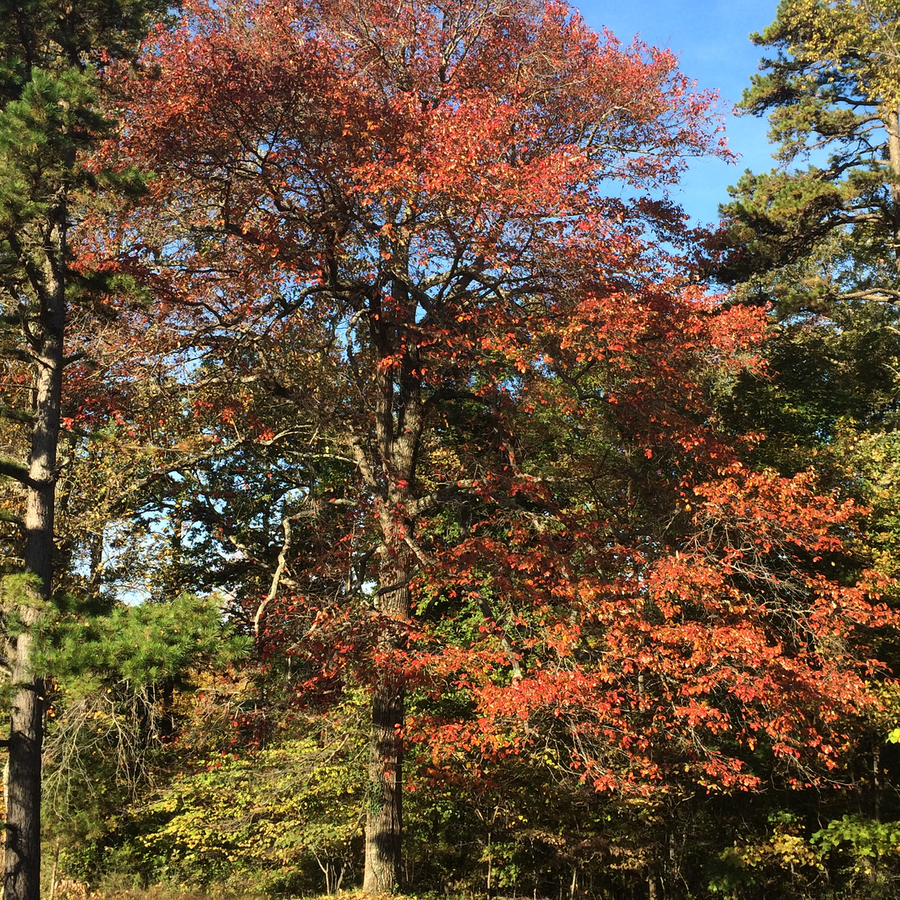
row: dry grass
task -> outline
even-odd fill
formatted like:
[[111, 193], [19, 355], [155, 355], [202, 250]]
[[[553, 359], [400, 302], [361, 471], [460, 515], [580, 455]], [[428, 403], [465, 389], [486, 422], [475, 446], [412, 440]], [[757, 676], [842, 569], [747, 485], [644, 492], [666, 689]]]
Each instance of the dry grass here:
[[[231, 892], [215, 892], [203, 893], [157, 885], [144, 890], [130, 889], [117, 889], [87, 892], [82, 890], [64, 890], [57, 893], [55, 900], [266, 900], [262, 894], [238, 894]], [[337, 895], [321, 895], [317, 897], [303, 898], [301, 900], [401, 900], [397, 895], [378, 895], [364, 894], [361, 890], [342, 891]], [[432, 900], [434, 899], [403, 894], [402, 900]]]

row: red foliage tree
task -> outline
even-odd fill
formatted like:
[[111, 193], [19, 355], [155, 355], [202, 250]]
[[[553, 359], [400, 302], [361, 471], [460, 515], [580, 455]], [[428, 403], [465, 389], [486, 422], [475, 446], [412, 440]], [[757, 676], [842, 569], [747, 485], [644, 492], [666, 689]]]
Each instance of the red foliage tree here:
[[[127, 82], [126, 127], [114, 152], [157, 172], [149, 197], [111, 236], [120, 267], [152, 286], [175, 345], [188, 345], [219, 373], [281, 399], [308, 431], [284, 452], [326, 451], [353, 472], [340, 497], [346, 531], [304, 564], [289, 553], [289, 530], [260, 622], [306, 606], [303, 646], [333, 679], [361, 678], [372, 693], [372, 731], [365, 890], [390, 891], [399, 879], [404, 709], [413, 689], [422, 703], [406, 733], [432, 742], [437, 757], [467, 749], [489, 754], [513, 753], [553, 734], [573, 767], [598, 788], [644, 786], [686, 765], [700, 778], [751, 785], [741, 753], [764, 739], [781, 758], [832, 765], [841, 743], [837, 719], [870, 703], [852, 630], [883, 620], [859, 588], [842, 588], [817, 572], [836, 557], [853, 512], [797, 483], [740, 469], [733, 439], [717, 430], [708, 399], [733, 370], [750, 364], [761, 325], [755, 313], [723, 309], [696, 284], [692, 233], [666, 195], [690, 155], [727, 152], [708, 128], [713, 97], [693, 92], [669, 53], [595, 34], [561, 2], [293, 0], [289, 2], [191, 3], [180, 29], [158, 33], [145, 50], [149, 75]], [[454, 716], [434, 711], [450, 692], [461, 701]], [[278, 611], [278, 585], [292, 596]]]

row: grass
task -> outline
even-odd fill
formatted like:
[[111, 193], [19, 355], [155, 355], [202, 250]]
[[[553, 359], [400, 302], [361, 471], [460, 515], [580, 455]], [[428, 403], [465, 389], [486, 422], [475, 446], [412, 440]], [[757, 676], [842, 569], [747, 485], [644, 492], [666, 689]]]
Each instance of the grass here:
[[[161, 885], [155, 885], [144, 890], [128, 888], [124, 889], [109, 888], [105, 890], [87, 892], [83, 888], [79, 890], [60, 890], [53, 900], [267, 900], [261, 894], [238, 894], [226, 891], [203, 893], [186, 889], [182, 890]], [[380, 895], [364, 894], [360, 889], [342, 890], [338, 895], [319, 895], [300, 898], [292, 898], [292, 900], [352, 900], [396, 900], [399, 896], [404, 900], [435, 900], [434, 895], [427, 896], [406, 894], [398, 895]], [[471, 900], [470, 895], [460, 895], [445, 900]], [[443, 900], [446, 895], [441, 895]]]

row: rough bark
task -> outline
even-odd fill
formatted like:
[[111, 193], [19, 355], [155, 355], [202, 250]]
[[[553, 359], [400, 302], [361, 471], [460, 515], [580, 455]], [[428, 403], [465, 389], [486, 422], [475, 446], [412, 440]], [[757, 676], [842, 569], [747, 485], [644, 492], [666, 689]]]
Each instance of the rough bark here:
[[50, 222], [42, 252], [43, 265], [39, 266], [31, 260], [25, 264], [39, 308], [31, 340], [35, 363], [33, 425], [26, 490], [24, 571], [34, 579], [19, 603], [23, 629], [16, 640], [13, 668], [14, 695], [10, 714], [9, 769], [7, 803], [4, 900], [40, 900], [40, 848], [41, 758], [43, 736], [44, 686], [33, 665], [34, 628], [52, 594], [55, 492], [63, 364], [63, 342], [66, 309], [65, 280], [66, 203], [61, 199]]
[[[408, 346], [396, 381], [385, 371], [376, 378], [375, 422], [377, 455], [386, 492], [378, 506], [383, 538], [376, 609], [381, 617], [380, 650], [387, 655], [398, 647], [410, 610], [409, 584], [417, 563], [410, 543], [416, 527], [408, 512], [415, 475], [416, 452], [422, 425], [421, 385], [414, 371], [418, 360], [415, 349]], [[404, 721], [405, 689], [387, 666], [373, 687], [364, 883], [364, 893], [393, 893], [402, 881], [402, 837], [403, 749], [400, 734]], [[382, 358], [388, 358], [395, 348], [390, 324], [375, 334], [375, 341]], [[368, 460], [360, 466], [363, 474], [374, 487], [379, 482]], [[403, 284], [394, 283], [395, 296], [404, 296]]]
[[13, 674], [16, 688], [10, 715], [9, 764], [7, 806], [4, 900], [38, 900], [40, 893], [40, 828], [42, 724], [43, 720], [43, 682], [31, 676], [32, 637], [27, 631], [18, 637]]
[[402, 823], [402, 773], [403, 757], [397, 731], [403, 722], [404, 691], [400, 686], [388, 686], [375, 691], [372, 702], [372, 729], [369, 765], [369, 790], [366, 831], [364, 892], [373, 894], [392, 893], [401, 881]]
[[[402, 836], [403, 750], [400, 733], [404, 720], [405, 689], [387, 673], [372, 691], [372, 727], [370, 739], [368, 796], [365, 855], [364, 892], [373, 894], [392, 893], [402, 882]], [[409, 588], [410, 562], [407, 551], [403, 547], [399, 552], [400, 560], [383, 565], [378, 607], [385, 620], [381, 640], [382, 648], [388, 651], [397, 645], [397, 639], [390, 620], [404, 621], [409, 616]]]

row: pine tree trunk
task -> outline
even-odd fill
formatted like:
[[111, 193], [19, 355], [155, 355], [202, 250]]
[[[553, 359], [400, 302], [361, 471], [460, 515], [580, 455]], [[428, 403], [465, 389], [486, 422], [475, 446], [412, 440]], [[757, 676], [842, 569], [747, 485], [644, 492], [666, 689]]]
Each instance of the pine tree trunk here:
[[32, 261], [26, 266], [40, 306], [33, 349], [35, 360], [33, 424], [26, 499], [24, 570], [36, 580], [19, 604], [23, 630], [17, 638], [13, 663], [14, 693], [10, 718], [9, 763], [6, 833], [4, 900], [40, 900], [40, 849], [41, 759], [43, 734], [44, 690], [43, 679], [36, 677], [33, 662], [34, 628], [52, 594], [55, 496], [58, 440], [60, 425], [65, 317], [65, 200], [59, 200], [43, 250], [44, 263], [40, 268]]
[[[402, 880], [402, 780], [403, 751], [399, 733], [404, 721], [404, 688], [388, 675], [375, 688], [372, 699], [372, 727], [370, 743], [368, 798], [363, 892], [371, 894], [393, 893]], [[381, 579], [382, 587], [378, 603], [379, 611], [389, 617], [404, 620], [409, 616], [409, 563], [407, 551], [403, 548], [393, 555], [393, 561], [382, 566]], [[396, 647], [396, 638], [389, 629], [383, 634], [382, 643], [385, 651]]]
[[43, 682], [30, 676], [31, 635], [25, 632], [17, 640], [13, 676], [16, 687], [10, 716], [9, 765], [7, 805], [4, 900], [38, 900], [40, 893], [40, 814], [41, 792], [41, 750], [43, 734]]

